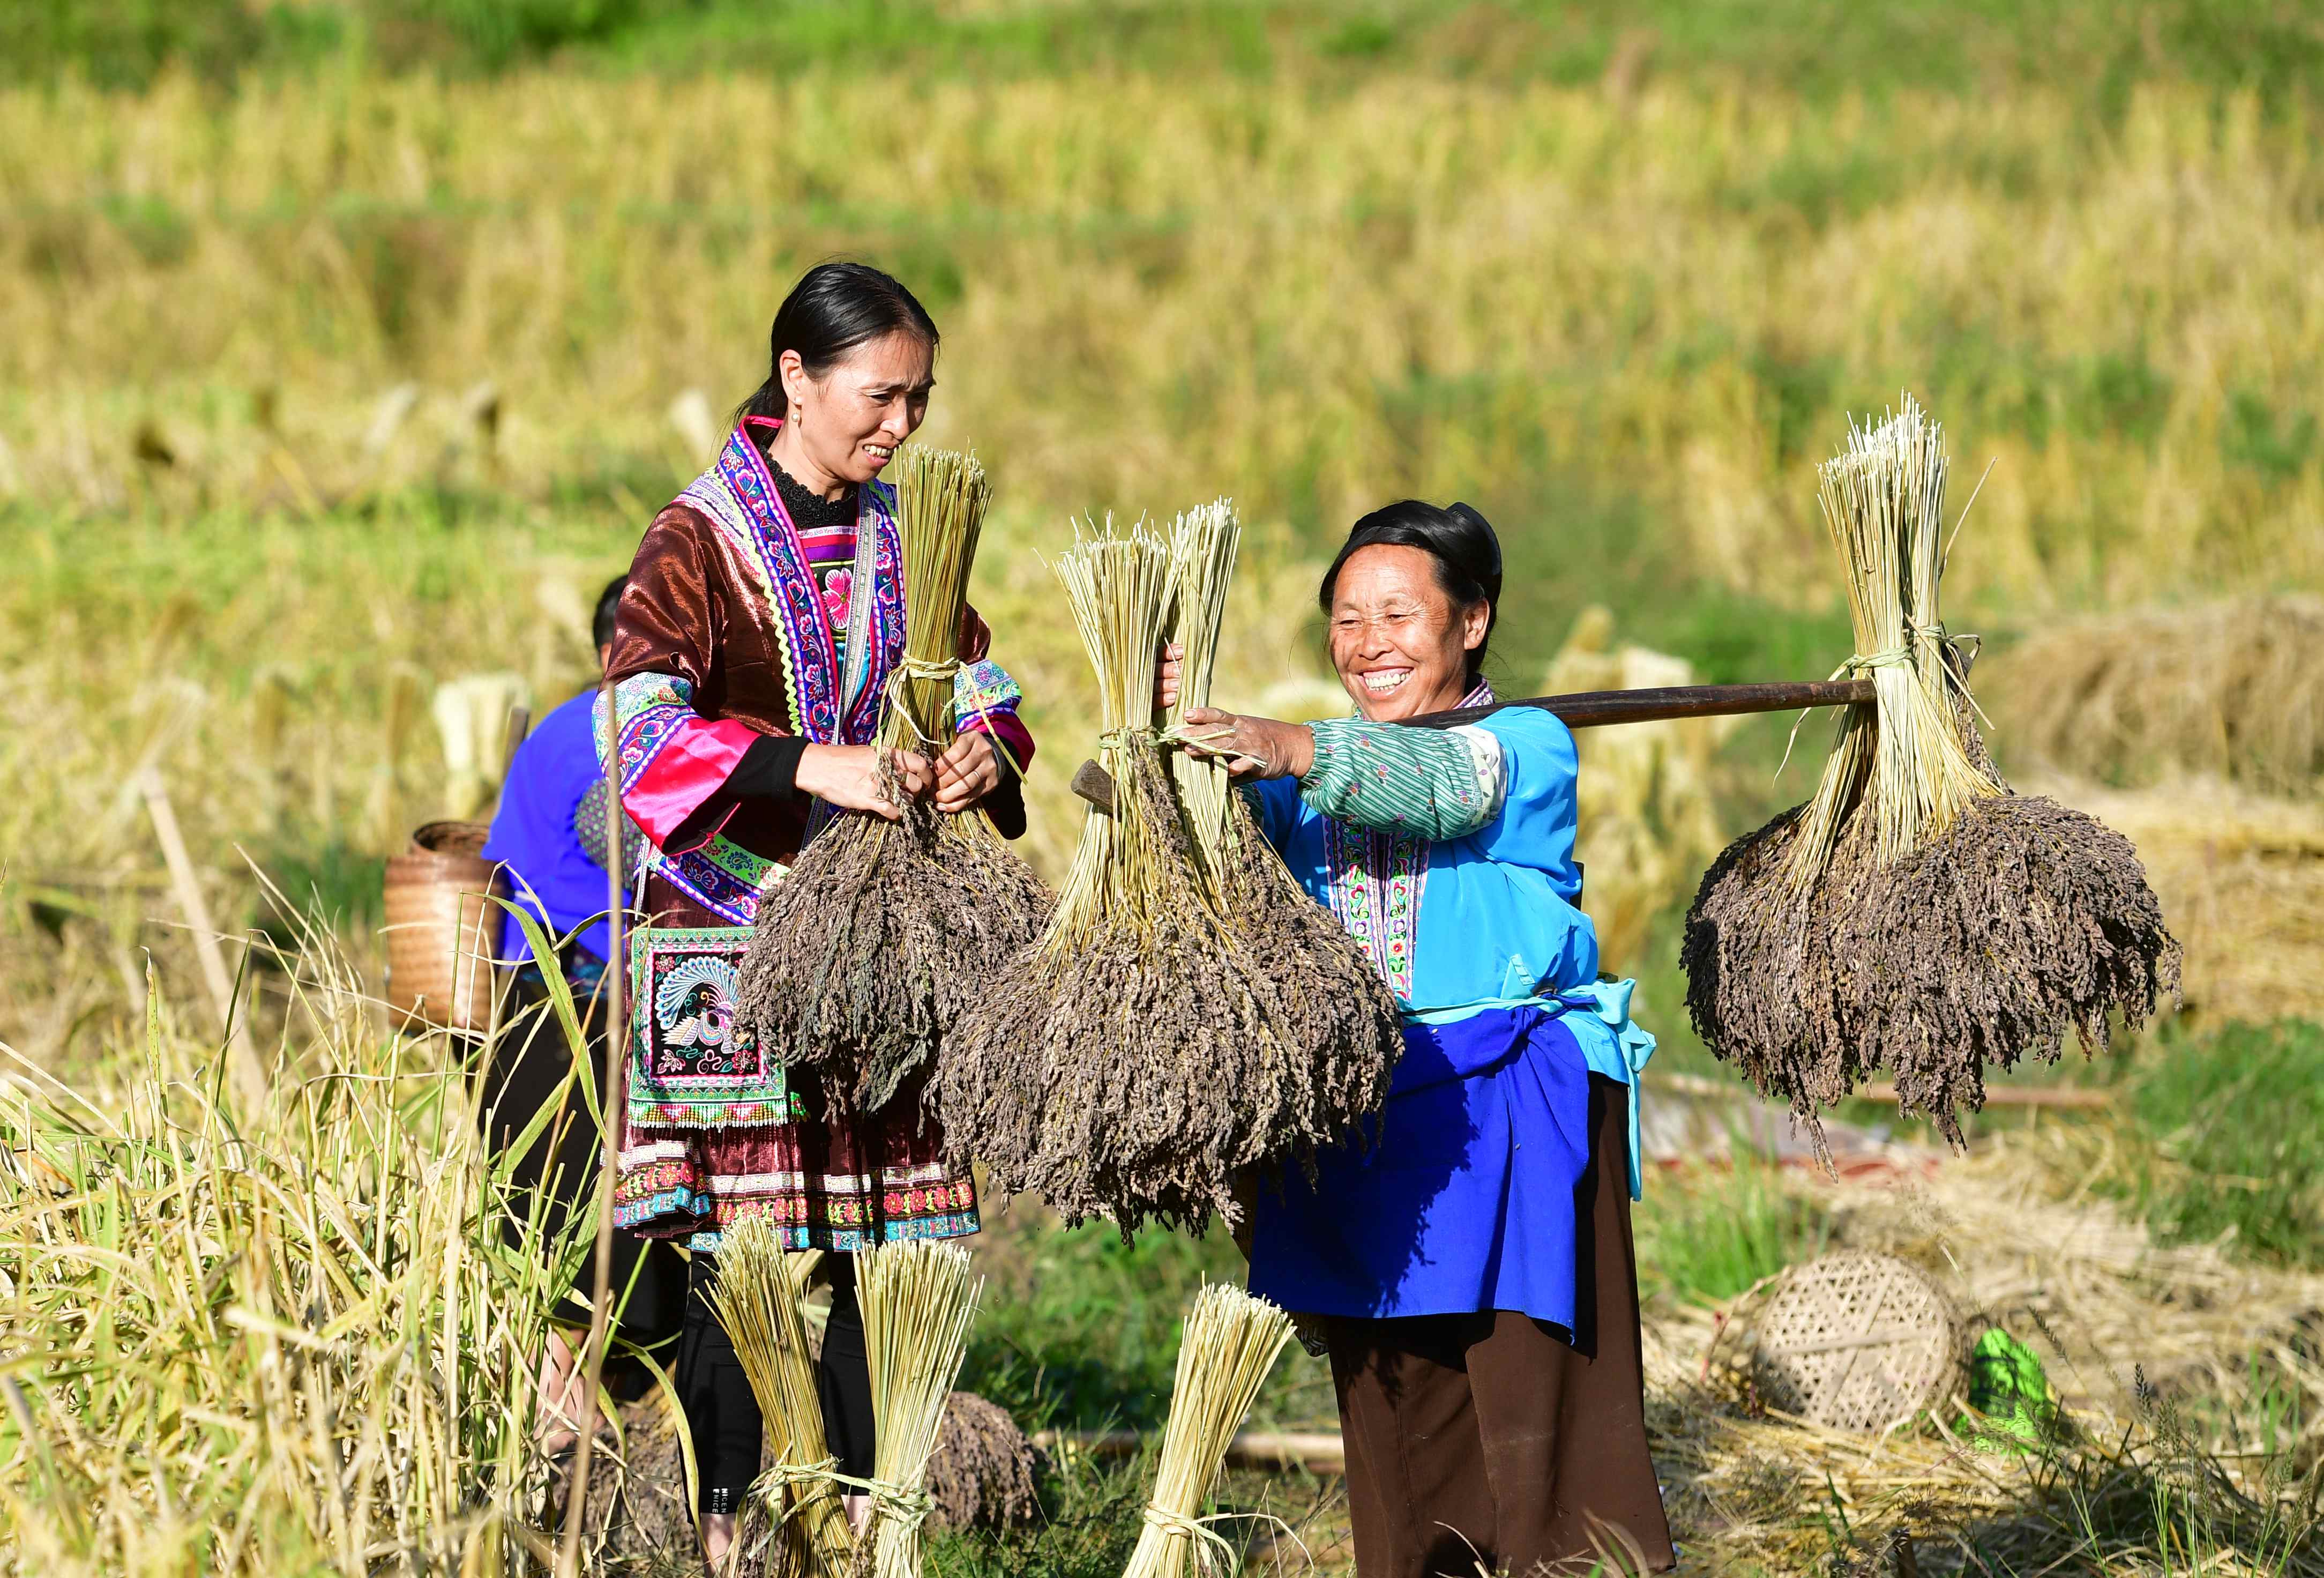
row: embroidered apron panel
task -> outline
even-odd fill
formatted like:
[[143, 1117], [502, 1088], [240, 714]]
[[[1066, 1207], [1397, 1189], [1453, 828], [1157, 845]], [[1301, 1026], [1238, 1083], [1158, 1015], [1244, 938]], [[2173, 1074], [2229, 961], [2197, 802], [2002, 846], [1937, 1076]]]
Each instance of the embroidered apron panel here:
[[739, 969], [752, 933], [747, 926], [702, 928], [653, 927], [641, 929], [631, 938], [631, 1052], [627, 1108], [632, 1123], [646, 1127], [751, 1126], [788, 1122], [798, 1114], [784, 1073], [733, 1020]]

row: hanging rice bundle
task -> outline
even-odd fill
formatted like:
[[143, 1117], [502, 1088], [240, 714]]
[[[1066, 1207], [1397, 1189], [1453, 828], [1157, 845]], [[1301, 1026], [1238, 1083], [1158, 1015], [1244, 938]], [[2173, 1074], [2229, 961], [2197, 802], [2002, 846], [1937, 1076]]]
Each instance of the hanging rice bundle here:
[[[975, 961], [1004, 959], [1038, 935], [1050, 899], [1030, 867], [1009, 847], [982, 809], [947, 816], [898, 790], [890, 797], [904, 812], [896, 822], [866, 813], [839, 813], [812, 837], [782, 882], [763, 900], [740, 982], [738, 1019], [783, 1066], [816, 1070], [829, 1093], [872, 1112], [888, 1103], [908, 1078], [927, 1066], [981, 980]], [[971, 455], [908, 447], [897, 457], [907, 599], [905, 658], [895, 674], [878, 743], [883, 748], [940, 754], [956, 737], [953, 699], [967, 579], [991, 492], [982, 467]]]
[[1847, 450], [1821, 468], [1820, 503], [1846, 566], [1857, 653], [1844, 668], [1874, 679], [1877, 700], [1847, 708], [1814, 798], [1730, 846], [1707, 872], [1689, 918], [1683, 948], [1692, 1018], [1704, 1042], [1815, 1128], [1815, 1110], [1848, 1096], [1873, 1068], [1891, 1069], [1904, 1109], [1923, 1113], [1958, 1145], [1958, 1112], [1982, 1105], [1984, 1065], [2009, 1066], [2028, 1051], [2054, 1061], [2070, 1026], [2089, 1047], [2107, 1045], [2111, 1012], [2135, 1029], [2177, 985], [2180, 955], [2129, 842], [2095, 820], [2050, 800], [2012, 794], [1978, 735], [1959, 648], [1945, 636], [1940, 612], [1945, 456], [1941, 430], [1908, 396], [1900, 415], [1851, 433]]
[[956, 1160], [982, 1159], [1001, 1190], [1036, 1189], [1071, 1223], [1108, 1214], [1127, 1235], [1149, 1218], [1199, 1230], [1213, 1210], [1232, 1217], [1231, 1176], [1247, 1162], [1241, 1071], [1266, 1027], [1265, 1008], [1246, 974], [1243, 955], [1213, 898], [1173, 793], [1154, 709], [1155, 664], [1174, 594], [1172, 547], [1140, 526], [1118, 533], [1109, 524], [1060, 556], [1056, 567], [1099, 680], [1103, 725], [1100, 759], [1116, 787], [1114, 815], [1088, 815], [1071, 872], [1047, 932], [1006, 967], [959, 1024], [942, 1066], [936, 1094], [946, 1137]]
[[[1300, 886], [1266, 840], [1222, 762], [1176, 751], [1169, 758], [1175, 788], [1214, 901], [1228, 918], [1266, 1008], [1263, 1026], [1240, 1059], [1246, 1130], [1230, 1149], [1262, 1168], [1294, 1159], [1311, 1167], [1314, 1149], [1360, 1132], [1360, 1121], [1379, 1112], [1402, 1043], [1397, 1004], [1359, 943]], [[1173, 641], [1182, 648], [1179, 697], [1167, 721], [1174, 732], [1185, 732], [1187, 712], [1209, 706], [1227, 595], [1239, 548], [1240, 528], [1231, 503], [1223, 500], [1179, 515], [1172, 534], [1177, 587]]]
[[835, 1576], [848, 1571], [855, 1544], [825, 1441], [815, 1365], [801, 1306], [803, 1258], [788, 1255], [769, 1220], [753, 1216], [725, 1230], [717, 1256], [717, 1277], [709, 1296], [713, 1311], [729, 1336], [765, 1420], [766, 1447], [774, 1463], [753, 1489], [779, 1530], [773, 1568], [792, 1573]]
[[952, 1242], [907, 1241], [864, 1252], [858, 1259], [858, 1294], [862, 1314], [875, 1425], [875, 1453], [868, 1521], [861, 1537], [868, 1561], [858, 1564], [879, 1578], [919, 1578], [922, 1566], [921, 1528], [934, 1505], [925, 1484], [965, 1352], [982, 1281], [973, 1275], [968, 1250]]
[[1232, 1569], [1232, 1549], [1204, 1513], [1216, 1486], [1229, 1447], [1292, 1332], [1291, 1317], [1270, 1303], [1223, 1284], [1204, 1287], [1184, 1324], [1172, 1398], [1160, 1452], [1155, 1488], [1144, 1515], [1144, 1525], [1123, 1578], [1185, 1578], [1185, 1574]]

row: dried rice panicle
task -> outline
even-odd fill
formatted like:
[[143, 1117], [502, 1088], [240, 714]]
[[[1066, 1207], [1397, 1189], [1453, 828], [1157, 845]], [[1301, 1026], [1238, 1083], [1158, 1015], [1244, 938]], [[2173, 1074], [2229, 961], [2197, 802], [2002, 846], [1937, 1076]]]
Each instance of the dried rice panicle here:
[[[1173, 781], [1203, 872], [1265, 1009], [1262, 1030], [1243, 1051], [1237, 1066], [1247, 1129], [1230, 1148], [1263, 1169], [1293, 1160], [1312, 1167], [1314, 1150], [1359, 1132], [1361, 1121], [1379, 1112], [1403, 1044], [1397, 1002], [1359, 944], [1299, 886], [1264, 837], [1222, 763], [1182, 751], [1170, 754]], [[1240, 531], [1231, 502], [1222, 500], [1179, 515], [1171, 532], [1177, 585], [1173, 639], [1182, 649], [1179, 697], [1167, 720], [1172, 734], [1187, 734], [1186, 714], [1210, 705], [1219, 642]]]
[[752, 1489], [778, 1527], [777, 1565], [785, 1572], [836, 1575], [848, 1571], [855, 1544], [825, 1441], [817, 1384], [801, 1303], [808, 1257], [788, 1254], [773, 1225], [765, 1217], [752, 1217], [725, 1230], [716, 1257], [717, 1275], [709, 1296], [712, 1310], [731, 1340], [765, 1421], [767, 1450], [773, 1463]]
[[1099, 759], [1117, 786], [1114, 815], [1088, 815], [1071, 872], [1046, 933], [991, 982], [948, 1045], [936, 1095], [953, 1156], [983, 1160], [1000, 1188], [1038, 1191], [1070, 1223], [1106, 1214], [1127, 1234], [1149, 1218], [1199, 1229], [1212, 1211], [1232, 1215], [1231, 1176], [1251, 1158], [1242, 1153], [1241, 1093], [1230, 1076], [1266, 1029], [1265, 1012], [1204, 876], [1164, 764], [1154, 703], [1154, 669], [1175, 591], [1172, 546], [1141, 525], [1119, 532], [1109, 523], [1084, 534], [1055, 564], [1100, 683], [1102, 723]]
[[1008, 1410], [976, 1394], [955, 1390], [951, 1398], [927, 1473], [927, 1486], [933, 1501], [930, 1517], [938, 1527], [956, 1530], [976, 1527], [1004, 1528], [1028, 1523], [1041, 1512], [1038, 1479], [1042, 1456]]
[[858, 1259], [858, 1294], [862, 1314], [875, 1425], [875, 1454], [869, 1518], [861, 1537], [874, 1578], [918, 1578], [922, 1569], [922, 1526], [934, 1508], [926, 1480], [965, 1352], [982, 1285], [964, 1246], [952, 1242], [905, 1241], [862, 1252]]
[[1704, 1042], [1820, 1132], [1814, 1112], [1847, 1096], [1876, 1068], [1893, 1071], [1904, 1110], [1923, 1113], [1958, 1145], [1960, 1112], [1981, 1106], [1985, 1065], [2009, 1066], [2027, 1051], [2054, 1061], [2070, 1027], [2090, 1049], [2107, 1045], [2112, 1013], [2136, 1028], [2177, 991], [2180, 954], [2129, 842], [2081, 812], [2009, 792], [1978, 733], [1962, 659], [1942, 626], [1938, 590], [1949, 549], [1941, 535], [1945, 461], [1941, 432], [1907, 396], [1902, 412], [1876, 427], [1852, 429], [1847, 450], [1821, 468], [1820, 501], [1846, 568], [1857, 652], [1842, 669], [1872, 677], [1877, 699], [1847, 708], [1814, 798], [1732, 844], [1708, 871], [1688, 918], [1683, 953], [1691, 1016]]
[[[864, 1111], [880, 1110], [929, 1064], [981, 981], [977, 963], [1003, 960], [1038, 934], [1050, 898], [1028, 865], [1008, 847], [982, 809], [942, 816], [928, 800], [893, 794], [901, 819], [844, 811], [827, 817], [780, 884], [763, 900], [740, 982], [738, 1019], [783, 1066], [818, 1071], [829, 1094]], [[956, 738], [954, 692], [967, 580], [991, 493], [983, 469], [973, 455], [908, 446], [896, 457], [907, 599], [905, 658], [893, 678], [878, 743], [882, 748], [938, 754]]]
[[1220, 1520], [1204, 1517], [1234, 1436], [1245, 1420], [1271, 1368], [1293, 1333], [1292, 1318], [1272, 1304], [1227, 1285], [1209, 1283], [1201, 1289], [1184, 1324], [1171, 1403], [1159, 1454], [1156, 1483], [1124, 1578], [1177, 1578], [1233, 1568], [1233, 1548], [1219, 1530]]

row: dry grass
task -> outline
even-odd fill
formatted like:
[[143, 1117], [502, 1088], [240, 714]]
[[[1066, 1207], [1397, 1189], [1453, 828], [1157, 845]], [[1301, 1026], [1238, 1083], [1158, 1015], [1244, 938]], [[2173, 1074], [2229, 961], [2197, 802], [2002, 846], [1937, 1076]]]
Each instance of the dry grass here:
[[1389, 496], [1444, 494], [1546, 469], [1622, 478], [1676, 521], [1696, 560], [1736, 584], [1794, 597], [1821, 540], [1802, 458], [1847, 411], [1876, 408], [1909, 383], [1935, 401], [1971, 464], [1997, 459], [1953, 591], [1962, 606], [2130, 602], [2189, 586], [2261, 587], [2324, 576], [2324, 457], [2302, 436], [2324, 348], [2324, 309], [2311, 288], [2324, 163], [2311, 125], [2190, 87], [2141, 87], [2116, 127], [2094, 125], [2064, 94], [1808, 104], [1769, 88], [1741, 96], [1651, 82], [1634, 94], [1389, 77], [1330, 94], [1293, 81], [1087, 78], [917, 83], [900, 117], [895, 82], [857, 74], [675, 81], [533, 74], [461, 84], [337, 75], [255, 88], [224, 106], [181, 81], [129, 98], [70, 88], [0, 93], [0, 188], [17, 244], [0, 253], [0, 492], [70, 507], [261, 498], [289, 507], [436, 478], [542, 496], [579, 475], [689, 475], [704, 457], [668, 411], [691, 388], [717, 411], [757, 382], [770, 308], [804, 262], [844, 248], [890, 261], [930, 293], [947, 337], [931, 441], [975, 439], [1008, 505], [1055, 512], [1233, 494], [1250, 519], [1344, 520]]
[[21, 1066], [0, 1108], [0, 1342], [8, 1421], [0, 1426], [0, 1570], [14, 1574], [502, 1572], [548, 1551], [554, 1518], [550, 1466], [537, 1446], [535, 1372], [553, 1306], [579, 1268], [595, 1227], [586, 1214], [551, 1234], [541, 1201], [512, 1189], [506, 1158], [482, 1156], [463, 1054], [441, 1037], [388, 1034], [325, 936], [310, 935], [304, 951], [280, 961], [290, 982], [272, 1094], [263, 1112], [221, 1107], [217, 1067], [152, 986], [143, 1067], [123, 1086], [84, 1096]]
[[1881, 1556], [1898, 1529], [1910, 1533], [1923, 1572], [2290, 1574], [2324, 1572], [2324, 1546], [2314, 1538], [2324, 1502], [2324, 1374], [2314, 1352], [2324, 1278], [2239, 1264], [2211, 1244], [2167, 1248], [2077, 1186], [2105, 1165], [2105, 1130], [2082, 1128], [2013, 1135], [1908, 1183], [1808, 1186], [1834, 1215], [1837, 1243], [1895, 1252], [1932, 1271], [1971, 1327], [1998, 1323], [2039, 1351], [2070, 1418], [2070, 1433], [2024, 1456], [1975, 1451], [1957, 1431], [1959, 1410], [1879, 1437], [1828, 1432], [1764, 1412], [1751, 1393], [1745, 1363], [1755, 1298], [1650, 1315], [1650, 1423], [1676, 1529], [1695, 1556], [1720, 1573], [1895, 1572]]

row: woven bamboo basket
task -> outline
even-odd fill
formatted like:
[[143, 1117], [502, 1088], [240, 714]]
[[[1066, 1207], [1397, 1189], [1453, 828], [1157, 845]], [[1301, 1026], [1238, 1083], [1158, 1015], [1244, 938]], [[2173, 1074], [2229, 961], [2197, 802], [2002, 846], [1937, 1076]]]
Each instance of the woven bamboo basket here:
[[1960, 1341], [1943, 1292], [1918, 1269], [1895, 1257], [1850, 1250], [1794, 1267], [1783, 1276], [1757, 1319], [1752, 1369], [1762, 1395], [1771, 1406], [1831, 1429], [1876, 1432], [1940, 1405], [1960, 1382]]
[[494, 979], [492, 965], [503, 910], [491, 900], [508, 895], [506, 874], [481, 856], [489, 826], [479, 822], [438, 821], [417, 829], [409, 850], [387, 861], [385, 902], [388, 974], [385, 995], [393, 1011], [447, 1029], [481, 1032], [491, 1020]]

